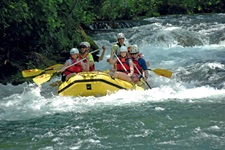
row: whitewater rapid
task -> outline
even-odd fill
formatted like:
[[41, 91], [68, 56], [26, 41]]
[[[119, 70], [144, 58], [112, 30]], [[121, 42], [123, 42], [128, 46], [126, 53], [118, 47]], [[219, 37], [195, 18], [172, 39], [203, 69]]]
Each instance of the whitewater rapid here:
[[[187, 102], [191, 103], [204, 101], [209, 102], [219, 102], [224, 101], [225, 93], [225, 34], [225, 27], [224, 23], [218, 21], [211, 22], [207, 19], [203, 21], [202, 16], [200, 15], [195, 18], [192, 16], [178, 17], [163, 18], [149, 18], [150, 24], [126, 29], [120, 29], [113, 31], [107, 31], [95, 34], [93, 38], [99, 47], [105, 45], [107, 49], [105, 56], [109, 56], [112, 44], [116, 42], [116, 36], [118, 32], [123, 32], [126, 36], [125, 44], [137, 44], [147, 60], [150, 60], [150, 69], [161, 68], [170, 70], [174, 73], [170, 79], [159, 76], [150, 71], [151, 78], [148, 81], [152, 88], [145, 91], [126, 91], [122, 90], [116, 93], [101, 97], [61, 97], [57, 95], [57, 87], [51, 87], [50, 84], [60, 79], [60, 76], [53, 78], [39, 87], [31, 83], [25, 83], [20, 85], [14, 86], [10, 84], [6, 85], [0, 85], [1, 90], [0, 93], [0, 120], [16, 120], [39, 117], [49, 114], [53, 114], [63, 112], [83, 112], [108, 106], [114, 107], [120, 105], [136, 105], [137, 103], [156, 102], [170, 101]], [[110, 68], [109, 64], [105, 63], [107, 58], [104, 57], [103, 61], [96, 63], [97, 70], [105, 70]], [[218, 18], [225, 18], [224, 14], [217, 14]]]

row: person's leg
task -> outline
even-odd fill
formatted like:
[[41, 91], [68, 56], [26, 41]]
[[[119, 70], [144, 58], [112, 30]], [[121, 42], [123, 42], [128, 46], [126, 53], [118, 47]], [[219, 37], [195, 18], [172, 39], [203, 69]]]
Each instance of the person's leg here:
[[122, 80], [124, 80], [130, 82], [132, 81], [130, 77], [125, 73], [123, 72], [117, 72], [119, 71], [115, 72], [114, 76]]
[[73, 76], [77, 75], [75, 74], [77, 73], [70, 73], [70, 74], [66, 76], [66, 80], [67, 80]]

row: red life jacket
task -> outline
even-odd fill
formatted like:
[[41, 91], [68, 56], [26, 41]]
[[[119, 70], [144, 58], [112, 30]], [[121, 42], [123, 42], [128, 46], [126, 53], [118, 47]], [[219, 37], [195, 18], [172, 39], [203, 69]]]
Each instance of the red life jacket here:
[[[120, 64], [121, 63], [117, 60], [116, 64], [118, 65], [116, 65], [117, 71], [124, 72], [128, 74], [130, 72], [129, 59], [128, 57], [122, 58], [124, 57], [118, 56], [119, 59], [123, 65], [123, 66]], [[124, 65], [125, 69], [126, 67], [126, 70], [123, 68]], [[127, 72], [125, 71], [127, 70]]]
[[[136, 59], [132, 58], [132, 61], [133, 61], [134, 65], [136, 65], [134, 66], [134, 73], [139, 74], [138, 70], [140, 71], [140, 73], [142, 73], [142, 67], [138, 64], [138, 60], [136, 60]], [[136, 69], [136, 68], [138, 68]], [[139, 69], [137, 70], [137, 69]], [[136, 67], [135, 67], [136, 66]]]
[[[83, 59], [86, 58], [86, 59], [82, 61], [85, 63], [87, 62], [87, 58], [89, 53], [86, 53], [84, 56], [84, 57], [80, 55], [79, 54], [79, 59]], [[89, 71], [94, 71], [95, 69], [95, 65], [93, 64], [94, 65], [89, 67]]]
[[[71, 73], [78, 73], [83, 71], [83, 69], [81, 65], [81, 62], [78, 62], [80, 60], [77, 59], [75, 60], [71, 58], [70, 59], [69, 61], [72, 61], [72, 65], [73, 63], [74, 65], [66, 69], [63, 73], [63, 74], [67, 75]], [[78, 63], [76, 63], [77, 61]], [[75, 63], [77, 64], [74, 64]]]

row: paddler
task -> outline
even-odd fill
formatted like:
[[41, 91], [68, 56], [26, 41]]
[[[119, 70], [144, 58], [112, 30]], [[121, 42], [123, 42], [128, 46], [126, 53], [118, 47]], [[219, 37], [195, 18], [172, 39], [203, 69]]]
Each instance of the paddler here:
[[81, 60], [79, 57], [79, 50], [76, 48], [72, 48], [70, 51], [70, 58], [67, 60], [66, 61], [64, 65], [61, 70], [62, 74], [62, 78], [61, 79], [63, 82], [67, 80], [71, 77], [75, 75], [80, 72], [84, 71], [88, 71], [89, 70], [89, 66], [88, 61], [84, 60]]

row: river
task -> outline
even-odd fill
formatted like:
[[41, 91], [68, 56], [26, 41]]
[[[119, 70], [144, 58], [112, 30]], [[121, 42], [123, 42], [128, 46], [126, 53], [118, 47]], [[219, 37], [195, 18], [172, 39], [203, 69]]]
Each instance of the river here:
[[[225, 50], [225, 14], [210, 14], [206, 15], [188, 15], [168, 16], [153, 18], [145, 18], [150, 23], [129, 28], [125, 28], [110, 30], [104, 30], [96, 32], [93, 36], [96, 43], [100, 46], [105, 45], [107, 48], [106, 56], [110, 54], [110, 48], [116, 41], [116, 37], [117, 33], [122, 32], [126, 35], [126, 44], [137, 44], [147, 60], [150, 60], [150, 69], [161, 68], [170, 70], [174, 73], [170, 79], [159, 76], [150, 71], [150, 78], [148, 81], [152, 88], [144, 91], [129, 91], [121, 90], [116, 93], [101, 97], [61, 97], [56, 94], [57, 87], [51, 87], [50, 84], [60, 79], [60, 77], [54, 78], [40, 87], [36, 86], [32, 83], [26, 83], [16, 86], [10, 84], [6, 85], [0, 85], [0, 149], [9, 150], [42, 150], [109, 149], [133, 149], [144, 150], [149, 149], [156, 150], [160, 150], [164, 149], [169, 150], [191, 149], [195, 150], [221, 150], [225, 149]], [[107, 58], [105, 56], [103, 61], [96, 64], [96, 68], [104, 70], [109, 68], [109, 64], [105, 63]]]

